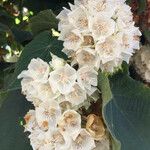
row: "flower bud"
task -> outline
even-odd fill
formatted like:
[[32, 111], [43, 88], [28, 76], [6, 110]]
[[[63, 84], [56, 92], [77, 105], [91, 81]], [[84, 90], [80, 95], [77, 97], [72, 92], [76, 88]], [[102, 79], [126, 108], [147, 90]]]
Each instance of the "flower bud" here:
[[90, 114], [87, 118], [86, 129], [94, 139], [98, 141], [102, 139], [105, 134], [105, 129], [104, 124], [102, 120], [99, 116], [97, 116], [94, 114]]
[[65, 61], [62, 59], [51, 53], [52, 58], [51, 65], [54, 69], [57, 69], [65, 65]]

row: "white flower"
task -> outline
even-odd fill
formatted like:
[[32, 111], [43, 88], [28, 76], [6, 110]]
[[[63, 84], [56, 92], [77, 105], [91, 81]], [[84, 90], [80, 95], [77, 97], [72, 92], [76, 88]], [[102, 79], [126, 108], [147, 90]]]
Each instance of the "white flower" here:
[[98, 43], [97, 42], [96, 49], [96, 50], [99, 55], [99, 57], [102, 62], [102, 64], [104, 64], [108, 62], [116, 59], [117, 58], [121, 58], [121, 47], [117, 41], [116, 42], [115, 37], [109, 37], [104, 41], [106, 42], [100, 43], [102, 42]]
[[106, 0], [109, 2], [120, 4], [125, 3], [126, 0]]
[[37, 107], [35, 111], [36, 111], [36, 117], [38, 124], [42, 129], [46, 130], [50, 128], [55, 128], [57, 125], [57, 120], [58, 122], [60, 115], [61, 117], [61, 110], [58, 103], [56, 101], [52, 100], [51, 101], [47, 101], [40, 104], [39, 107]]
[[81, 129], [79, 134], [76, 138], [72, 143], [72, 150], [93, 150], [91, 149], [95, 148], [95, 144], [94, 140], [90, 135], [85, 129]]
[[118, 67], [121, 67], [122, 61], [121, 59], [117, 59], [114, 61], [115, 60], [111, 61], [110, 61], [104, 64], [101, 63], [100, 66], [101, 70], [105, 72], [111, 72], [111, 73], [115, 71], [115, 69], [118, 69]]
[[26, 70], [22, 71], [20, 75], [19, 74], [18, 79], [22, 78], [31, 79], [35, 81], [43, 83], [47, 82], [49, 73], [49, 65], [45, 62], [39, 58], [35, 59], [33, 58], [29, 64], [28, 66], [28, 70]]
[[65, 133], [69, 133], [70, 136], [74, 139], [76, 138], [79, 133], [81, 126], [81, 118], [80, 113], [79, 115], [76, 111], [72, 110], [68, 110], [64, 112], [60, 119], [58, 123], [58, 126], [61, 131]]
[[40, 83], [35, 83], [34, 86], [35, 90], [36, 88], [37, 93], [37, 97], [42, 101], [48, 101], [52, 99], [57, 98], [59, 95], [59, 93], [53, 93], [52, 89], [49, 83], [42, 84]]
[[115, 21], [105, 15], [97, 15], [93, 18], [90, 18], [90, 31], [92, 32], [93, 36], [95, 39], [96, 40], [100, 42], [106, 41], [105, 40], [106, 38], [111, 35], [115, 32]]
[[129, 63], [130, 58], [133, 54], [134, 53], [134, 49], [139, 49], [140, 48], [139, 45], [138, 41], [134, 40], [134, 37], [130, 35], [132, 34], [125, 34], [125, 32], [122, 36], [122, 55], [121, 53], [122, 57], [122, 60], [127, 61], [125, 62]]
[[68, 26], [69, 22], [67, 18], [68, 17], [68, 13], [71, 11], [65, 8], [59, 13], [59, 15], [55, 18], [60, 19], [60, 23], [58, 25], [58, 29], [61, 30], [62, 30]]
[[58, 129], [53, 129], [55, 130], [49, 130], [46, 134], [45, 138], [45, 142], [44, 146], [39, 149], [42, 150], [55, 150], [53, 149], [58, 150], [70, 150], [71, 144], [71, 137], [70, 139], [69, 135], [62, 134]]
[[34, 95], [27, 94], [26, 97], [27, 100], [31, 102], [32, 102], [32, 104], [36, 107], [38, 107], [42, 102], [42, 100], [38, 98], [38, 94], [33, 96]]
[[80, 86], [90, 91], [92, 90], [92, 86], [97, 86], [97, 76], [98, 74], [92, 67], [88, 66], [84, 66], [80, 68], [77, 72], [77, 80]]
[[70, 57], [74, 57], [75, 55], [75, 51], [71, 49], [69, 49], [63, 48], [62, 51], [63, 52], [70, 58]]
[[67, 64], [65, 66], [55, 70], [50, 73], [50, 76], [49, 81], [52, 89], [55, 93], [57, 90], [62, 94], [66, 94], [70, 92], [71, 92], [72, 88], [74, 85], [77, 78], [76, 71], [76, 70]]
[[122, 23], [126, 23], [124, 24], [128, 23], [133, 20], [133, 16], [131, 11], [131, 7], [122, 3], [123, 4], [120, 4], [116, 5], [116, 10], [114, 15], [113, 18], [119, 19], [119, 20], [124, 22]]
[[93, 53], [95, 53], [95, 49], [86, 48], [82, 48], [81, 50], [80, 48], [76, 54], [76, 58], [75, 58], [79, 65], [81, 66], [85, 65], [85, 64], [90, 66], [95, 67], [97, 68], [99, 65], [99, 58]]
[[26, 99], [34, 104], [34, 106], [38, 106], [42, 101], [38, 95], [39, 95], [39, 93], [37, 89], [37, 86], [38, 88], [40, 84], [41, 86], [41, 83], [33, 81], [32, 79], [28, 78], [23, 78], [21, 81], [22, 92], [26, 97]]
[[86, 95], [86, 91], [82, 88], [80, 87], [78, 83], [76, 83], [73, 87], [73, 89], [70, 93], [65, 96], [66, 97], [66, 101], [72, 102], [70, 103], [74, 106], [75, 106], [80, 104], [84, 102], [85, 99], [86, 101], [87, 96]]
[[43, 101], [45, 101], [50, 100], [59, 96], [59, 93], [56, 93], [54, 94], [51, 87], [49, 83], [42, 83], [33, 81], [30, 79], [28, 79], [24, 78], [21, 82], [22, 89], [22, 93], [25, 95], [26, 95], [27, 100], [32, 102], [35, 106], [37, 106]]
[[74, 0], [75, 7], [76, 5], [81, 6], [85, 6], [85, 8], [88, 4], [90, 0]]
[[35, 110], [29, 110], [29, 111], [25, 116], [24, 118], [25, 122], [25, 126], [24, 124], [25, 129], [25, 133], [27, 131], [31, 132], [38, 126], [36, 121], [35, 114]]
[[89, 10], [90, 14], [91, 14], [95, 15], [99, 13], [100, 15], [101, 13], [107, 15], [108, 17], [112, 17], [115, 11], [115, 7], [110, 3], [109, 3], [105, 0], [90, 0], [88, 4], [89, 8]]
[[69, 26], [65, 28], [64, 29], [61, 33], [58, 39], [64, 41], [63, 45], [64, 45], [65, 48], [69, 49], [73, 49], [74, 51], [78, 49], [82, 43], [83, 41], [83, 39], [79, 31], [77, 30], [72, 30], [72, 26], [69, 27]]
[[21, 80], [22, 94], [27, 95], [36, 95], [37, 93], [37, 92], [34, 88], [34, 81], [30, 78], [24, 78]]
[[100, 140], [102, 141], [96, 142], [96, 147], [92, 150], [110, 150], [110, 142], [109, 135], [105, 136], [104, 135], [103, 139]]
[[64, 59], [60, 58], [55, 55], [51, 53], [52, 58], [52, 62], [51, 60], [50, 64], [53, 68], [54, 70], [59, 68], [65, 65], [66, 61], [65, 63]]
[[77, 28], [82, 32], [84, 32], [88, 31], [89, 24], [88, 21], [89, 21], [88, 18], [86, 11], [83, 7], [78, 7], [72, 11], [68, 14], [68, 19], [71, 24]]
[[33, 130], [29, 136], [31, 147], [32, 145], [33, 150], [37, 150], [41, 148], [40, 147], [44, 145], [45, 136], [45, 132], [39, 128], [35, 128], [37, 129]]

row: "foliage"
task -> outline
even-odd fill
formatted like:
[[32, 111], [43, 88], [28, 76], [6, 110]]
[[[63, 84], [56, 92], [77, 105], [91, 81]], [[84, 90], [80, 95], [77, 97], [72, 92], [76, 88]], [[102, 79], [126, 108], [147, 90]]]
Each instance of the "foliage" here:
[[141, 150], [149, 149], [150, 133], [149, 126], [150, 128], [150, 98], [150, 89], [142, 84], [132, 79], [126, 74], [122, 72], [119, 72], [111, 77], [110, 78], [110, 88], [112, 93], [112, 97], [105, 107], [104, 106], [103, 112], [105, 119], [107, 123], [108, 127], [112, 133], [121, 143], [121, 149], [124, 150], [130, 150], [134, 149]]
[[41, 12], [37, 15], [31, 18], [30, 23], [31, 29], [33, 34], [35, 35], [44, 30], [51, 30], [51, 28], [53, 28], [57, 29], [58, 21], [56, 18], [57, 17], [53, 14], [52, 10], [45, 10]]
[[3, 106], [0, 110], [0, 123], [1, 121], [0, 130], [1, 133], [0, 138], [0, 143], [1, 149], [5, 150], [9, 150], [13, 148], [15, 150], [31, 150], [30, 144], [27, 138], [27, 134], [26, 136], [23, 131], [23, 127], [20, 125], [22, 124], [21, 121], [23, 121], [23, 118], [22, 118], [31, 106], [26, 102], [20, 91], [13, 91], [15, 92], [10, 92], [10, 95], [9, 95], [7, 100], [5, 101]]

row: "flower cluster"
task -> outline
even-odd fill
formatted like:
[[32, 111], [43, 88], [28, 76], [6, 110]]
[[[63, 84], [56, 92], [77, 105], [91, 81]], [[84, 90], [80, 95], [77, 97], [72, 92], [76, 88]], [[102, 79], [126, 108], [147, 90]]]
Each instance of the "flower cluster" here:
[[88, 132], [83, 128], [81, 128], [81, 116], [76, 111], [72, 110], [67, 110], [63, 113], [61, 113], [61, 109], [59, 105], [56, 101], [46, 101], [48, 102], [41, 103], [41, 105], [40, 106], [35, 108], [35, 110], [31, 110], [26, 114], [25, 119], [26, 123], [25, 127], [25, 131], [27, 131], [31, 133], [29, 136], [30, 140], [33, 150], [90, 150], [94, 148], [95, 144], [94, 140]]
[[27, 100], [32, 102], [35, 107], [35, 110], [30, 110], [25, 117], [25, 130], [31, 133], [29, 136], [32, 146], [34, 150], [49, 150], [53, 149], [58, 150], [92, 150], [95, 146], [94, 138], [83, 128], [81, 128], [81, 117], [79, 113], [72, 108], [85, 102], [96, 89], [97, 81], [97, 72], [90, 67], [85, 65], [77, 70], [70, 66], [67, 62], [60, 58], [52, 54], [52, 60], [49, 64], [45, 62], [39, 58], [31, 60], [27, 70], [22, 71], [18, 78], [23, 78], [21, 81], [22, 93], [26, 96]]
[[77, 63], [79, 66], [88, 65], [107, 72], [113, 72], [115, 68], [117, 68], [121, 65], [123, 61], [129, 62], [129, 60], [133, 53], [135, 49], [139, 49], [139, 37], [141, 33], [138, 28], [134, 26], [133, 17], [131, 12], [131, 8], [125, 4], [125, 0], [75, 0], [74, 5], [70, 4], [70, 8], [71, 10], [64, 8], [57, 17], [60, 21], [58, 27], [61, 32], [59, 39], [60, 40], [64, 41], [64, 47], [63, 51], [70, 57], [72, 58], [72, 63], [75, 64]]
[[60, 103], [67, 102], [73, 107], [79, 105], [84, 102], [87, 98], [89, 96], [95, 92], [96, 91], [97, 81], [97, 73], [94, 69], [90, 67], [85, 65], [77, 70], [76, 70], [68, 64], [62, 59], [52, 54], [52, 61], [48, 64], [39, 58], [35, 59], [32, 59], [29, 65], [28, 66], [28, 70], [26, 70], [22, 71], [18, 78], [23, 78], [21, 82], [22, 89], [22, 93], [26, 96], [27, 100], [32, 102], [35, 106], [39, 106], [41, 103], [46, 101], [47, 100], [54, 99]]

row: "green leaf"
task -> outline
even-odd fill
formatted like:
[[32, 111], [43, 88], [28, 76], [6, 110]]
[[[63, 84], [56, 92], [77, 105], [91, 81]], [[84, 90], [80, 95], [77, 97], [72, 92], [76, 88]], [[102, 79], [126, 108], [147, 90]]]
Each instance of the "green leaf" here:
[[10, 78], [12, 74], [11, 72], [12, 68], [13, 65], [9, 63], [0, 63], [1, 68], [0, 69], [0, 109], [2, 105], [2, 104], [7, 97], [8, 93], [6, 89], [5, 91], [5, 87], [7, 86], [8, 83], [9, 85]]
[[121, 148], [121, 144], [116, 138], [113, 132], [112, 133], [109, 127], [109, 125], [106, 118], [105, 117], [104, 110], [106, 106], [110, 101], [113, 97], [111, 90], [109, 81], [108, 76], [107, 74], [103, 73], [100, 71], [99, 70], [98, 81], [98, 88], [100, 89], [102, 96], [103, 103], [102, 106], [102, 112], [104, 121], [107, 126], [109, 131], [111, 134], [112, 135], [111, 140], [112, 149], [115, 150], [120, 150]]
[[31, 149], [30, 144], [26, 134], [23, 132], [24, 128], [20, 125], [20, 121], [26, 113], [31, 107], [29, 104], [20, 93], [22, 93], [19, 91], [14, 91], [10, 93], [9, 96], [5, 102], [0, 110], [0, 149], [3, 150], [32, 150], [32, 147]]
[[0, 90], [0, 109], [1, 107], [3, 103], [3, 102], [7, 97], [8, 92], [4, 90]]
[[104, 117], [106, 122], [107, 122], [107, 126], [111, 132], [121, 143], [121, 150], [148, 150], [150, 146], [150, 93], [150, 89], [142, 84], [134, 80], [128, 76], [128, 75], [121, 72], [116, 73], [118, 74], [113, 75], [110, 79], [110, 88], [112, 93], [112, 97], [111, 99], [106, 105], [103, 110]]
[[112, 137], [111, 139], [112, 145], [112, 150], [121, 150], [121, 145], [120, 141], [119, 141], [115, 138]]
[[10, 30], [8, 26], [4, 24], [0, 23], [0, 32], [4, 32], [5, 30], [5, 32]]
[[98, 81], [98, 87], [100, 90], [102, 94], [103, 103], [103, 107], [105, 107], [106, 104], [111, 100], [112, 96], [111, 90], [110, 87], [109, 80], [107, 74], [103, 73], [100, 71], [99, 70]]
[[52, 59], [51, 58], [50, 52], [51, 52], [59, 57], [64, 58], [66, 58], [66, 55], [61, 51], [63, 47], [62, 42], [58, 41], [56, 37], [52, 37], [50, 33], [51, 32], [46, 31], [41, 33], [37, 36], [36, 36], [34, 40], [32, 41], [27, 45], [26, 46], [23, 51], [18, 62], [17, 62], [16, 66], [12, 80], [12, 81], [9, 86], [8, 89], [12, 90], [13, 89], [20, 89], [20, 80], [17, 79], [17, 77], [23, 70], [27, 69], [27, 67], [30, 62], [32, 58], [36, 58], [38, 57], [48, 62]]
[[34, 35], [36, 35], [41, 32], [47, 30], [51, 31], [51, 28], [57, 29], [58, 23], [58, 19], [57, 21], [56, 17], [52, 11], [53, 10], [46, 10], [42, 11], [35, 16], [31, 18], [30, 22], [30, 26], [32, 31]]
[[6, 25], [2, 23], [0, 23], [0, 45], [3, 45], [7, 43], [7, 39], [6, 34], [8, 32], [10, 32], [9, 27]]
[[[0, 44], [1, 46], [6, 45], [7, 45], [8, 41], [8, 37], [7, 36], [12, 34], [12, 33], [9, 27], [6, 25], [2, 23], [0, 23]], [[8, 45], [9, 45], [9, 44], [8, 43]]]
[[2, 70], [0, 70], [0, 89], [4, 87], [3, 86], [4, 75]]
[[13, 27], [11, 30], [16, 41], [19, 43], [23, 44], [23, 43], [31, 41], [33, 38], [32, 34], [28, 31], [26, 31], [16, 28], [18, 27]]
[[14, 25], [14, 17], [7, 12], [1, 5], [0, 7], [0, 22], [8, 26], [8, 27], [12, 27], [10, 26]]

